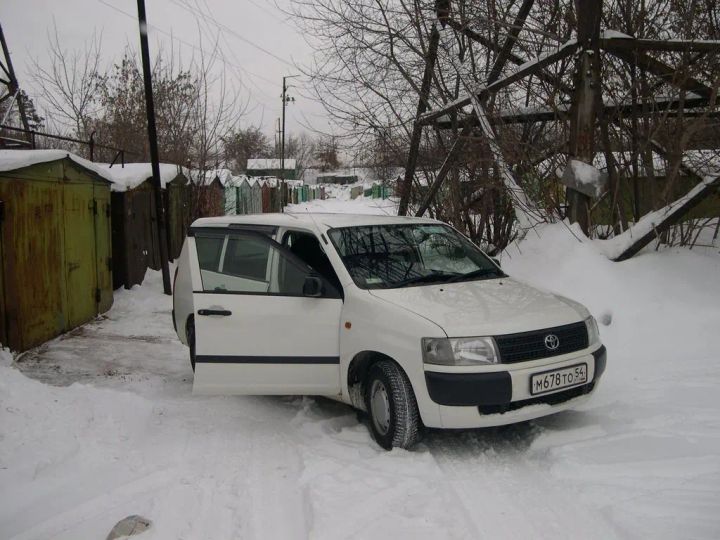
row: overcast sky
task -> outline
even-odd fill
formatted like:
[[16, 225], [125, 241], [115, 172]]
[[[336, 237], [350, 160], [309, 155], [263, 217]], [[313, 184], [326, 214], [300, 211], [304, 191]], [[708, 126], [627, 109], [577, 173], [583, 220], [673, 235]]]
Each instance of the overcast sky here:
[[[312, 51], [288, 17], [270, 0], [146, 0], [151, 56], [162, 46], [169, 51], [171, 44], [186, 60], [198, 55], [200, 46], [209, 51], [218, 38], [229, 82], [237, 88], [248, 102], [248, 111], [241, 124], [259, 125], [272, 138], [276, 121], [281, 113], [281, 78], [298, 72], [292, 65], [310, 63]], [[0, 0], [0, 19], [21, 87], [33, 96], [32, 67], [31, 59], [38, 59], [41, 64], [47, 63], [48, 33], [55, 21], [62, 46], [67, 50], [81, 49], [96, 31], [102, 34], [102, 49], [105, 62], [109, 64], [121, 57], [125, 46], [129, 43], [137, 52], [139, 45], [136, 0]], [[297, 101], [287, 108], [287, 133], [309, 131], [305, 125], [324, 132], [333, 131], [322, 108], [315, 102], [300, 95], [307, 90], [296, 88], [291, 90]], [[303, 86], [302, 79], [293, 79], [293, 84]], [[288, 5], [289, 0], [278, 0], [281, 6]]]

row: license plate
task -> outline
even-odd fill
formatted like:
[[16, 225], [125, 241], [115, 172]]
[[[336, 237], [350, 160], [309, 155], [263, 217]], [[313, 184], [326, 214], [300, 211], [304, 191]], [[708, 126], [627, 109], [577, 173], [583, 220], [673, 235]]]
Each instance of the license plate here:
[[531, 395], [536, 395], [554, 391], [560, 389], [573, 386], [587, 382], [587, 364], [583, 363], [568, 367], [536, 374], [531, 377], [530, 390]]

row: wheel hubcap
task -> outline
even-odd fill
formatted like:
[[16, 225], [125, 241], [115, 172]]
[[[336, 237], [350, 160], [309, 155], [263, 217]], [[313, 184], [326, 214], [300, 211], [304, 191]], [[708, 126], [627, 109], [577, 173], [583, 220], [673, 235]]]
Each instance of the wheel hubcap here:
[[373, 423], [377, 431], [383, 435], [387, 434], [390, 422], [390, 405], [388, 393], [384, 384], [378, 380], [372, 382], [370, 397], [371, 395], [370, 403]]

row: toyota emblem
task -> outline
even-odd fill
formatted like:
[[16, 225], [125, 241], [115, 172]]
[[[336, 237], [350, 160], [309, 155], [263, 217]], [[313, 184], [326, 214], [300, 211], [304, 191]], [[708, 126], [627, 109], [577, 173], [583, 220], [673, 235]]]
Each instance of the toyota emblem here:
[[560, 344], [559, 338], [556, 335], [552, 334], [548, 334], [544, 339], [544, 341], [545, 345], [548, 350], [557, 350]]

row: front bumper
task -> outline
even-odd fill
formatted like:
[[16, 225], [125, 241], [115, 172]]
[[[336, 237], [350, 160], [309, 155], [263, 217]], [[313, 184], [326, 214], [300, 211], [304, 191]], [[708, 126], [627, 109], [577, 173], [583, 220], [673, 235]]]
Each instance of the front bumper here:
[[[457, 428], [467, 428], [500, 425], [522, 421], [554, 413], [574, 406], [585, 400], [595, 388], [606, 367], [607, 350], [602, 346], [591, 353], [549, 362], [545, 361], [507, 366], [500, 365], [497, 370], [478, 373], [459, 373], [432, 371], [425, 371], [427, 389], [431, 400], [439, 406], [442, 425], [430, 427]], [[530, 395], [530, 382], [532, 375], [550, 369], [559, 369], [578, 363], [588, 363], [587, 383], [536, 396]]]

